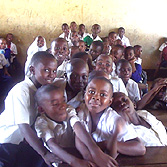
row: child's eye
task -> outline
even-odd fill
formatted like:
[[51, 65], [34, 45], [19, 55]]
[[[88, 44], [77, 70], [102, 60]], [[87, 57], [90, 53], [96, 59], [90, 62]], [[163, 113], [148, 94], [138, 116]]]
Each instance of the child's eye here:
[[107, 63], [106, 66], [106, 67], [110, 67], [111, 65]]
[[89, 90], [89, 94], [95, 94], [95, 91]]
[[65, 47], [62, 49], [65, 51], [68, 49]]
[[97, 64], [101, 66], [103, 64], [100, 62]]
[[57, 73], [57, 70], [53, 70], [53, 73]]
[[55, 50], [60, 50], [60, 47], [55, 47]]
[[100, 93], [101, 98], [102, 97], [106, 96], [106, 94], [104, 93]]
[[85, 81], [88, 77], [87, 75], [83, 75], [82, 77]]
[[49, 69], [44, 69], [45, 72], [49, 72]]

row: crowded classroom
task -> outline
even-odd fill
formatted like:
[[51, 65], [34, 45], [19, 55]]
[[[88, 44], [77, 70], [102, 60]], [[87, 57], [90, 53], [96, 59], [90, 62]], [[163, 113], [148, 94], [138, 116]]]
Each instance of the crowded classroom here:
[[31, 1], [27, 0], [19, 1], [6, 0], [0, 3], [2, 8], [1, 12], [0, 41], [0, 161], [0, 167], [119, 167], [152, 167], [167, 166], [167, 49], [167, 31], [163, 16], [167, 2], [163, 0], [156, 2], [151, 1], [123, 0], [116, 1], [100, 0], [81, 1], [73, 0], [56, 1], [52, 0]]

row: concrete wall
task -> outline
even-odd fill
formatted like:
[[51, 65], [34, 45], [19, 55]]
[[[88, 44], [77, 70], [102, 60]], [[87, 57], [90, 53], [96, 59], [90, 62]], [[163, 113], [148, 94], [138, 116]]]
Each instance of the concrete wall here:
[[4, 37], [8, 32], [12, 32], [15, 36], [14, 41], [18, 47], [19, 55], [19, 59], [22, 64], [24, 64], [26, 57], [26, 51], [28, 47], [32, 42], [34, 38], [38, 35], [44, 36], [47, 40], [47, 46], [49, 47], [51, 41], [61, 33], [61, 24], [65, 22], [69, 23], [72, 21], [76, 21], [77, 24], [85, 23], [87, 30], [89, 33], [92, 25], [92, 24], [96, 23], [100, 24], [102, 28], [101, 37], [105, 36], [112, 30], [117, 30], [118, 27], [123, 26], [126, 30], [126, 35], [130, 40], [132, 45], [139, 44], [143, 46], [143, 68], [145, 69], [156, 68], [156, 64], [158, 59], [158, 50], [159, 45], [163, 42], [163, 38], [167, 36], [167, 23], [165, 22], [167, 1], [165, 0], [121, 0], [51, 0], [0, 0], [0, 4], [1, 8], [0, 13], [0, 36]]

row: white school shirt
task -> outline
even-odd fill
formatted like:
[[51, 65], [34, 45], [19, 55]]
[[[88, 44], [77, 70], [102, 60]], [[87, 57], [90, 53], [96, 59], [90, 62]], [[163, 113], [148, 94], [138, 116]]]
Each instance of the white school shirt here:
[[129, 39], [123, 35], [123, 36], [122, 40], [119, 36], [118, 34], [117, 39], [120, 39], [122, 42], [123, 46], [127, 46], [125, 47], [131, 46], [130, 43]]
[[67, 39], [65, 40], [68, 42], [72, 40], [70, 38], [71, 34], [69, 31], [68, 37], [65, 38], [65, 33], [64, 32], [58, 36], [61, 38]]
[[102, 39], [97, 35], [98, 36], [94, 39], [92, 34], [88, 34], [93, 40], [94, 41], [100, 41], [98, 40], [102, 41]]
[[0, 116], [0, 143], [8, 143], [19, 144], [23, 139], [24, 138], [19, 129], [18, 124], [28, 124], [32, 126], [34, 122], [37, 115], [36, 104], [34, 98], [35, 93], [37, 89], [36, 88], [33, 83], [29, 78], [25, 76], [25, 80], [17, 84], [12, 88], [8, 94], [8, 95], [5, 100], [5, 109]]
[[0, 54], [0, 69], [3, 69], [3, 65], [4, 66], [8, 64], [8, 62], [3, 54]]
[[111, 74], [112, 77], [118, 77], [118, 74], [117, 76], [115, 69], [116, 71], [116, 66], [114, 62], [112, 64], [112, 68], [113, 70]]
[[159, 48], [159, 51], [161, 51], [161, 53], [166, 46], [167, 46], [167, 42], [163, 43]]
[[82, 37], [80, 37], [82, 36], [78, 34], [78, 35], [80, 39], [81, 40], [82, 40], [87, 36], [89, 35], [90, 37], [90, 34], [85, 32], [84, 33]]
[[142, 63], [142, 59], [138, 57], [135, 62], [136, 63], [141, 65]]
[[11, 42], [10, 49], [13, 54], [17, 54], [17, 48], [15, 44]]
[[[115, 111], [110, 107], [108, 107], [101, 116], [99, 122], [98, 122], [96, 130], [91, 134], [93, 138], [96, 142], [101, 142], [107, 140], [109, 140], [112, 134], [113, 134], [113, 130], [116, 123], [115, 122], [120, 118], [120, 114], [119, 116], [116, 111]], [[91, 116], [85, 104], [82, 104], [81, 109], [78, 113], [78, 115], [81, 121], [85, 127], [86, 129], [89, 133], [91, 132], [92, 124]], [[126, 122], [125, 126], [122, 131], [120, 135], [119, 133], [117, 140], [126, 142], [125, 141], [133, 139], [137, 137], [137, 135], [132, 127], [127, 123]]]
[[141, 125], [138, 125], [130, 124], [135, 130], [138, 136], [141, 140], [144, 145], [147, 146], [166, 146], [167, 144], [167, 134], [165, 128], [161, 122], [157, 120], [155, 116], [154, 116], [150, 113], [145, 110], [139, 110], [137, 111], [136, 111], [138, 115], [142, 117], [143, 119], [151, 125], [151, 127], [150, 129], [145, 127]]
[[128, 97], [130, 98], [132, 102], [137, 102], [141, 99], [140, 94], [139, 88], [138, 85], [134, 80], [130, 79], [129, 79], [126, 85], [126, 89], [128, 93]]
[[60, 66], [59, 65], [57, 69], [57, 73], [56, 77], [59, 78], [64, 77], [64, 73], [66, 72], [66, 67], [67, 63], [71, 60], [67, 60], [65, 59]]
[[113, 86], [113, 92], [121, 92], [127, 95], [128, 97], [128, 93], [123, 82], [121, 78], [115, 77], [110, 76], [110, 79], [109, 79]]
[[63, 123], [58, 123], [54, 121], [49, 118], [44, 114], [38, 117], [35, 123], [35, 127], [38, 137], [42, 138], [46, 143], [49, 139], [54, 138], [56, 139], [57, 144], [63, 147], [70, 147], [74, 146], [74, 133], [72, 129], [76, 122], [80, 121], [76, 114], [75, 109], [71, 108], [73, 107], [68, 106], [66, 110], [68, 114], [67, 118], [68, 119], [62, 122]]

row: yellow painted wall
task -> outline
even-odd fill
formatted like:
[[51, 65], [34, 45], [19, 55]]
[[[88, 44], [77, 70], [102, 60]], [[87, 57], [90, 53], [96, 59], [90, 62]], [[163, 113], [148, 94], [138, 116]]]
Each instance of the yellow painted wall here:
[[76, 21], [77, 24], [85, 23], [87, 30], [89, 33], [92, 25], [92, 24], [97, 23], [101, 25], [102, 31], [99, 36], [105, 37], [111, 30], [117, 30], [118, 27], [123, 26], [126, 30], [126, 35], [130, 40], [132, 45], [139, 44], [143, 46], [143, 68], [146, 69], [152, 68], [156, 68], [156, 64], [158, 59], [158, 48], [162, 41], [162, 38], [166, 37], [167, 33], [166, 13], [167, 0], [105, 0], [0, 0], [0, 36], [4, 37], [8, 32], [12, 32], [15, 36], [14, 41], [18, 47], [19, 55], [19, 59], [22, 64], [26, 61], [26, 51], [28, 47], [32, 42], [37, 35], [41, 35], [45, 37], [47, 41], [47, 46], [49, 47], [52, 40], [57, 37], [61, 32], [61, 24], [65, 22], [69, 23], [72, 21]]

